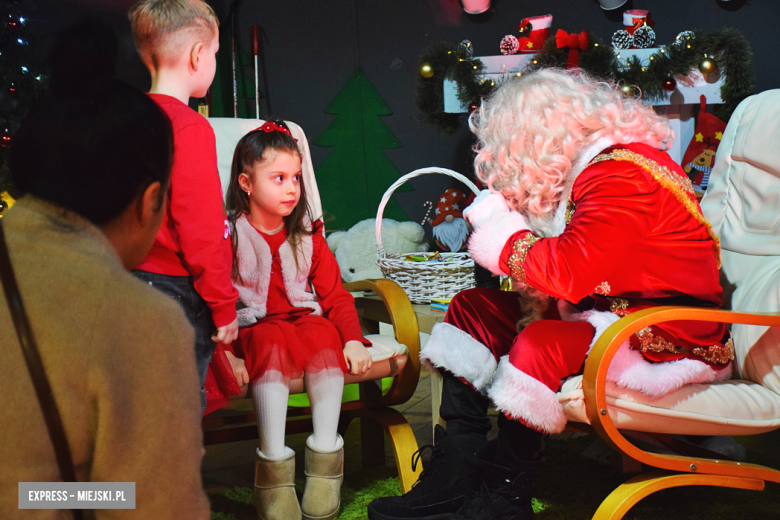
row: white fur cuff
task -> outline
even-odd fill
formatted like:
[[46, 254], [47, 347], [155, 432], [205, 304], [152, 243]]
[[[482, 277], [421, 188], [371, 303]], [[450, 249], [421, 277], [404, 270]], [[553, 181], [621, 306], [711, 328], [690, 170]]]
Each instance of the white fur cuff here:
[[511, 236], [520, 231], [530, 229], [521, 213], [513, 212], [503, 214], [490, 221], [485, 223], [474, 231], [469, 241], [468, 250], [475, 262], [497, 275], [509, 275], [510, 273], [502, 271], [499, 266], [499, 258], [504, 247]]
[[488, 389], [488, 394], [498, 410], [502, 411], [516, 419], [522, 419], [526, 425], [538, 431], [549, 433], [558, 433], [564, 430], [567, 421], [562, 407], [557, 398], [556, 394], [541, 382], [519, 370], [509, 362], [508, 356], [503, 356], [500, 360], [492, 386]]
[[420, 360], [429, 370], [434, 371], [437, 367], [446, 369], [458, 377], [463, 377], [480, 392], [484, 394], [492, 382], [497, 366], [493, 353], [484, 345], [465, 332], [447, 323], [438, 323], [433, 328], [430, 338], [420, 354]]
[[[637, 391], [653, 397], [659, 397], [677, 390], [686, 384], [707, 383], [729, 379], [731, 375], [731, 365], [717, 369], [698, 359], [687, 358], [659, 363], [648, 362], [640, 352], [630, 347], [628, 339], [618, 348], [610, 364], [607, 375], [607, 380], [619, 387]], [[564, 321], [588, 321], [596, 330], [588, 352], [608, 327], [620, 319], [616, 314], [606, 311], [571, 312], [577, 309], [566, 302], [558, 301], [558, 310]]]

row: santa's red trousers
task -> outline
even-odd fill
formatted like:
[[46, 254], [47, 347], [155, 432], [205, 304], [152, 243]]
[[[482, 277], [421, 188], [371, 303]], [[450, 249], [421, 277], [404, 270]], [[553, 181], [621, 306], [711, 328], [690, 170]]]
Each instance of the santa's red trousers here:
[[579, 372], [585, 360], [596, 329], [586, 321], [561, 321], [553, 304], [544, 318], [553, 318], [532, 322], [518, 334], [516, 324], [522, 316], [518, 296], [515, 292], [476, 288], [460, 292], [452, 299], [445, 319], [446, 323], [466, 332], [492, 352], [496, 360], [508, 354], [510, 363], [517, 369], [541, 382], [554, 392], [558, 390], [563, 378]]

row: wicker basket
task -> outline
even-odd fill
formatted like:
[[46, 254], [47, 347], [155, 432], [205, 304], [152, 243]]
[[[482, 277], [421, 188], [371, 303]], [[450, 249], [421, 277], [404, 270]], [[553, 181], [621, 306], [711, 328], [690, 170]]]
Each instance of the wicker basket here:
[[468, 186], [476, 194], [480, 193], [478, 188], [464, 176], [452, 170], [436, 167], [429, 167], [416, 170], [399, 178], [384, 194], [377, 212], [376, 223], [377, 262], [385, 277], [394, 281], [402, 287], [412, 303], [428, 303], [435, 298], [450, 298], [460, 291], [474, 286], [474, 263], [468, 253], [441, 253], [446, 262], [417, 262], [404, 260], [408, 254], [425, 254], [420, 252], [388, 256], [384, 249], [381, 232], [383, 211], [393, 192], [408, 180], [421, 175], [435, 173], [451, 176]]

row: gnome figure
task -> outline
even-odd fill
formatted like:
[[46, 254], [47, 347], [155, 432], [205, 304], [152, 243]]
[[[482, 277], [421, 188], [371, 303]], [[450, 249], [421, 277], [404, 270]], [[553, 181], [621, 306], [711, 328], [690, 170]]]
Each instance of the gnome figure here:
[[433, 218], [428, 220], [432, 227], [433, 237], [441, 251], [457, 252], [466, 247], [469, 231], [462, 212], [470, 201], [464, 193], [457, 189], [447, 189], [437, 200]]

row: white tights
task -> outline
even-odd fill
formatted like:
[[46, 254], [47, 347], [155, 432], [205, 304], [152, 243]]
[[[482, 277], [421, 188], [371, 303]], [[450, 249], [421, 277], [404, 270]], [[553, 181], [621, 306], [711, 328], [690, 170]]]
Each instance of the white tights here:
[[[282, 459], [285, 455], [285, 431], [290, 380], [277, 371], [268, 371], [252, 383], [252, 393], [260, 441], [260, 448], [267, 459]], [[313, 435], [308, 444], [316, 450], [326, 452], [334, 450], [336, 446], [337, 432], [344, 381], [343, 372], [338, 367], [305, 373], [306, 388], [312, 408]]]

